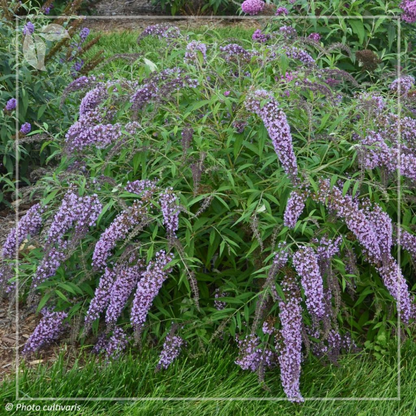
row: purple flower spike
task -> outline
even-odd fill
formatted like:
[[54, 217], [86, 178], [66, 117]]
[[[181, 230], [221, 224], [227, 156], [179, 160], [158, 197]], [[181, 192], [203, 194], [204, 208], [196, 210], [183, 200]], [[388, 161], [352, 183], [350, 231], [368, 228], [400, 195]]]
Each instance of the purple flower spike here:
[[[257, 90], [246, 99], [246, 107], [248, 111], [256, 113], [262, 119], [265, 126], [271, 139], [276, 152], [282, 165], [284, 170], [291, 179], [294, 184], [297, 180], [297, 161], [294, 153], [290, 128], [285, 113], [280, 109], [278, 104], [271, 93], [263, 90]], [[260, 101], [267, 101], [263, 106]]]
[[297, 273], [301, 278], [301, 283], [305, 293], [307, 307], [310, 314], [319, 318], [323, 318], [325, 311], [324, 299], [323, 280], [321, 275], [317, 256], [311, 247], [304, 247], [296, 252], [293, 257], [293, 263]]
[[299, 217], [302, 213], [305, 206], [305, 201], [304, 196], [297, 191], [292, 191], [289, 198], [284, 215], [284, 225], [290, 228], [295, 228], [297, 221]]
[[275, 14], [276, 16], [280, 16], [284, 15], [286, 16], [288, 15], [288, 11], [287, 8], [283, 7], [278, 7]]
[[26, 343], [22, 352], [24, 355], [28, 355], [39, 350], [47, 346], [59, 338], [65, 328], [63, 321], [68, 315], [66, 312], [51, 312], [45, 309], [42, 311], [43, 317]]
[[399, 6], [403, 10], [403, 14], [401, 16], [402, 20], [403, 20], [408, 23], [415, 23], [416, 21], [416, 1], [412, 0], [403, 0]]
[[167, 369], [175, 359], [179, 356], [181, 349], [185, 343], [181, 337], [174, 335], [168, 334], [163, 345], [163, 349], [160, 355], [158, 364], [157, 365], [157, 369], [164, 368], [162, 369]]
[[82, 41], [86, 41], [85, 40], [88, 36], [90, 32], [90, 29], [85, 27], [81, 30], [79, 35]]
[[32, 22], [29, 21], [24, 27], [22, 31], [24, 36], [25, 35], [33, 34], [35, 30], [35, 28]]
[[280, 334], [283, 340], [283, 348], [279, 351], [281, 352], [278, 358], [281, 372], [280, 376], [284, 391], [290, 401], [299, 402], [303, 401], [300, 391], [299, 383], [301, 368], [302, 327], [302, 311], [300, 303], [300, 298], [298, 294], [298, 289], [291, 283], [284, 281], [283, 285], [283, 289], [285, 293], [286, 302], [279, 302], [280, 311], [279, 316], [281, 321], [282, 327]]
[[31, 124], [27, 122], [25, 123], [21, 126], [20, 132], [25, 135], [29, 134], [31, 130]]
[[169, 238], [172, 239], [176, 237], [176, 231], [178, 230], [179, 218], [179, 208], [177, 202], [177, 197], [173, 192], [173, 188], [167, 188], [164, 193], [161, 194], [160, 199], [161, 207], [164, 220], [164, 224]]
[[242, 3], [241, 7], [243, 12], [250, 15], [256, 15], [263, 11], [265, 5], [264, 1], [260, 0], [246, 0]]
[[156, 255], [155, 261], [151, 261], [148, 265], [146, 270], [143, 274], [141, 280], [138, 282], [131, 312], [131, 323], [134, 329], [137, 338], [139, 337], [154, 299], [158, 293], [171, 270], [171, 269], [165, 270], [167, 264], [172, 260], [171, 256], [166, 254], [165, 251], [161, 250]]
[[87, 334], [90, 328], [92, 324], [107, 307], [110, 302], [110, 294], [116, 279], [116, 275], [115, 271], [108, 268], [106, 268], [105, 272], [100, 280], [99, 285], [95, 291], [94, 297], [91, 301], [88, 311], [85, 318], [85, 331]]
[[27, 235], [33, 236], [37, 234], [40, 230], [42, 223], [42, 216], [41, 218], [42, 210], [40, 204], [34, 204], [27, 212], [19, 221], [17, 228], [13, 228], [9, 233], [3, 247], [3, 258], [7, 258], [11, 259], [16, 255], [16, 250], [23, 242]]
[[11, 100], [10, 98], [6, 104], [5, 109], [7, 111], [12, 111], [16, 109], [17, 104], [17, 100], [15, 98], [11, 98]]

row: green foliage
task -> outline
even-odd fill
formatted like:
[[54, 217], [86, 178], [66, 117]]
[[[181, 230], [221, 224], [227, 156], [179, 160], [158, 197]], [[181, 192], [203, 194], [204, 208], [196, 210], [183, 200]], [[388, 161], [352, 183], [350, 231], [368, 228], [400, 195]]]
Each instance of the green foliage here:
[[[379, 128], [380, 119], [362, 101], [360, 93], [380, 94], [385, 102], [384, 115], [396, 112], [397, 95], [388, 88], [395, 76], [389, 73], [390, 56], [385, 55], [378, 69], [370, 75], [355, 72], [354, 59], [342, 45], [305, 43], [303, 39], [313, 28], [308, 27], [294, 40], [278, 35], [268, 44], [256, 44], [248, 34], [237, 41], [254, 55], [249, 61], [225, 59], [220, 47], [230, 42], [212, 29], [190, 36], [200, 41], [209, 40], [207, 58], [199, 54], [192, 63], [185, 60], [185, 49], [190, 39], [178, 38], [172, 46], [151, 37], [143, 39], [129, 66], [114, 60], [104, 66], [112, 82], [108, 98], [99, 104], [99, 111], [116, 110], [112, 123], [139, 122], [140, 127], [119, 146], [89, 146], [80, 151], [61, 141], [55, 144], [63, 155], [54, 173], [43, 178], [37, 186], [43, 193], [42, 204], [48, 206], [44, 220], [52, 219], [69, 187], [75, 184], [80, 195], [97, 194], [104, 208], [96, 224], [66, 257], [56, 274], [37, 288], [39, 312], [44, 306], [67, 311], [71, 322], [83, 320], [102, 275], [90, 266], [95, 244], [120, 212], [131, 206], [138, 196], [125, 191], [126, 183], [140, 179], [156, 180], [161, 190], [171, 186], [181, 206], [177, 239], [173, 241], [166, 233], [159, 200], [155, 197], [145, 203], [152, 207], [151, 220], [144, 228], [131, 230], [112, 252], [108, 264], [116, 264], [131, 249], [148, 263], [157, 251], [164, 249], [174, 254], [173, 269], [153, 303], [142, 337], [151, 345], [165, 336], [173, 321], [181, 326], [180, 335], [192, 345], [199, 341], [204, 349], [221, 336], [225, 343], [246, 332], [254, 325], [258, 299], [274, 290], [284, 301], [282, 285], [286, 275], [295, 274], [291, 265], [279, 272], [271, 289], [265, 286], [279, 242], [285, 243], [292, 254], [304, 245], [317, 248], [316, 237], [342, 238], [340, 251], [331, 262], [332, 273], [340, 290], [340, 306], [336, 311], [335, 321], [341, 333], [350, 332], [354, 339], [381, 358], [392, 346], [390, 333], [398, 330], [394, 301], [375, 269], [368, 261], [358, 241], [344, 223], [316, 199], [322, 178], [340, 187], [343, 193], [378, 204], [396, 224], [403, 215], [403, 225], [411, 231], [416, 224], [412, 182], [403, 177], [386, 176], [383, 169], [364, 170], [361, 166], [356, 136]], [[283, 217], [293, 185], [284, 171], [262, 120], [248, 111], [245, 104], [250, 93], [260, 89], [270, 91], [287, 117], [291, 129], [302, 189], [309, 191], [305, 209], [292, 230], [283, 224]], [[198, 81], [198, 87], [180, 89], [166, 94], [161, 84], [159, 95], [136, 113], [129, 99], [139, 87], [125, 81], [138, 81], [138, 85], [145, 85], [151, 75], [176, 66], [190, 79]], [[25, 295], [44, 253], [42, 241], [35, 249], [23, 253], [20, 268], [21, 294]], [[407, 252], [401, 258], [395, 246], [391, 252], [398, 260], [410, 287], [414, 291], [414, 267]], [[290, 45], [301, 48], [317, 60], [312, 69], [298, 60], [287, 57], [285, 52]], [[277, 301], [267, 304], [265, 315], [257, 320], [277, 319], [280, 309]], [[128, 329], [132, 300], [130, 296], [118, 325]], [[324, 70], [332, 70], [338, 82], [329, 87]], [[89, 339], [73, 324], [80, 344], [89, 345]], [[187, 129], [193, 129], [192, 141], [185, 146], [182, 134]], [[350, 252], [356, 252], [355, 271], [349, 267], [347, 258]], [[199, 305], [191, 289], [193, 277], [198, 282]], [[96, 320], [93, 329], [94, 335], [104, 331], [102, 320]], [[311, 318], [306, 311], [303, 294], [304, 324], [311, 325]], [[406, 100], [402, 115], [411, 115], [411, 104]], [[219, 311], [214, 305], [215, 300], [224, 302], [225, 307]], [[271, 342], [255, 327], [265, 346]], [[351, 70], [355, 78], [341, 71], [338, 66]], [[124, 52], [135, 52], [126, 41]], [[244, 122], [248, 125], [241, 131], [235, 126]], [[65, 234], [69, 241], [74, 237], [74, 231]], [[108, 44], [121, 45], [114, 38]], [[358, 43], [364, 39], [356, 32]]]
[[[60, 107], [61, 93], [73, 77], [74, 71], [73, 67], [74, 63], [69, 61], [73, 48], [70, 43], [79, 42], [79, 37], [76, 33], [76, 21], [62, 21], [62, 30], [68, 30], [70, 39], [61, 38], [53, 32], [48, 36], [47, 32], [43, 33], [47, 27], [51, 28], [51, 20], [43, 19], [41, 10], [28, 2], [19, 7], [16, 2], [10, 4], [10, 10], [0, 8], [0, 72], [1, 76], [0, 121], [1, 125], [0, 144], [1, 163], [0, 168], [0, 182], [2, 189], [0, 193], [0, 202], [9, 205], [9, 200], [14, 187], [10, 184], [17, 181], [15, 167], [19, 164], [19, 185], [24, 186], [30, 183], [30, 172], [53, 161], [58, 156], [50, 144], [52, 140], [59, 140], [72, 121], [73, 101], [69, 99], [65, 108]], [[30, 54], [23, 52], [31, 49], [23, 46], [26, 38], [22, 31], [24, 26], [31, 18], [35, 28], [35, 33], [33, 38], [36, 43], [37, 52]], [[18, 110], [6, 111], [5, 106], [8, 100], [15, 97], [18, 92]], [[32, 127], [30, 134], [26, 136], [20, 133], [17, 140], [17, 132], [25, 122], [29, 122]], [[42, 62], [41, 44], [45, 44], [45, 70], [33, 66]], [[14, 13], [28, 13], [29, 19], [18, 18]], [[77, 60], [81, 58], [84, 51], [77, 52]]]

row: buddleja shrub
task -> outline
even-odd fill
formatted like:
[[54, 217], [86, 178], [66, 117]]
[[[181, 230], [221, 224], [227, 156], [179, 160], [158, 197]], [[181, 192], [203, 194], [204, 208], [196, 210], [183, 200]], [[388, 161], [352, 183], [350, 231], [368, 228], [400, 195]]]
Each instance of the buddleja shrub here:
[[[236, 340], [240, 356], [231, 358], [243, 369], [257, 371], [262, 379], [267, 368], [279, 365], [283, 389], [291, 400], [302, 401], [299, 383], [302, 359], [312, 354], [335, 361], [342, 350], [351, 351], [368, 341], [376, 351], [386, 347], [399, 319], [406, 331], [415, 316], [413, 259], [416, 254], [414, 186], [416, 178], [415, 121], [407, 110], [397, 115], [397, 99], [409, 106], [415, 81], [411, 76], [378, 79], [374, 84], [360, 85], [350, 74], [326, 63], [335, 53], [311, 42], [307, 47], [289, 27], [237, 43], [210, 38], [212, 43], [184, 38], [175, 26], [150, 26], [138, 37], [139, 47], [151, 37], [160, 39], [159, 59], [144, 59], [133, 79], [81, 77], [70, 83], [64, 94], [81, 97], [79, 111], [62, 144], [62, 162], [52, 177], [43, 177], [44, 198], [21, 219], [17, 232], [12, 231], [3, 248], [3, 285], [10, 298], [17, 282], [13, 275], [13, 256], [18, 249], [20, 293], [42, 313], [42, 319], [22, 352], [31, 354], [68, 334], [110, 359], [119, 356], [133, 337], [136, 343], [163, 343], [158, 369], [167, 368], [185, 346], [197, 343], [204, 349], [215, 339]], [[405, 250], [399, 258], [398, 238]]]
[[[59, 19], [46, 19], [53, 6], [52, 1], [46, 1], [41, 7], [37, 7], [31, 2], [0, 2], [0, 68], [2, 87], [0, 106], [1, 139], [0, 143], [1, 163], [0, 167], [2, 191], [0, 191], [0, 203], [7, 203], [16, 181], [15, 166], [19, 164], [21, 185], [30, 183], [30, 173], [58, 155], [51, 145], [55, 134], [70, 127], [75, 102], [63, 109], [59, 106], [62, 92], [71, 80], [82, 74], [86, 74], [98, 64], [99, 55], [85, 62], [85, 52], [95, 44], [98, 39], [90, 37], [88, 28], [81, 29], [82, 19], [69, 19], [64, 16], [74, 16], [82, 1], [68, 2]], [[19, 96], [17, 101], [16, 90]]]

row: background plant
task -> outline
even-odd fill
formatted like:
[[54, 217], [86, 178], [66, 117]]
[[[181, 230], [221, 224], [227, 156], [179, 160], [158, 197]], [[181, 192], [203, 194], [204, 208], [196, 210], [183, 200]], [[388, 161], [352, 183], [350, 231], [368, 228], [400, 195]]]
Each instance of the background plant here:
[[[53, 143], [60, 133], [69, 127], [71, 120], [70, 113], [73, 109], [70, 99], [66, 108], [60, 108], [60, 94], [73, 77], [91, 70], [98, 62], [98, 54], [84, 63], [86, 52], [99, 40], [88, 35], [88, 29], [80, 30], [82, 20], [62, 21], [42, 19], [52, 2], [48, 1], [40, 7], [35, 7], [30, 1], [23, 4], [16, 2], [2, 4], [0, 30], [1, 45], [0, 49], [1, 57], [0, 71], [2, 75], [1, 98], [1, 145], [2, 163], [0, 170], [3, 191], [0, 191], [0, 203], [9, 204], [11, 196], [10, 189], [5, 186], [7, 181], [15, 182], [15, 165], [19, 163], [19, 178], [21, 186], [31, 183], [29, 173], [53, 160], [58, 156], [59, 152]], [[46, 66], [44, 71], [33, 67], [27, 60], [22, 47], [24, 39], [28, 36], [35, 40], [37, 48], [42, 47], [42, 43], [46, 46], [45, 55]], [[74, 15], [81, 2], [72, 2], [62, 11], [63, 15]], [[63, 27], [67, 32], [68, 36], [60, 38], [53, 33], [51, 24]], [[19, 102], [10, 106], [10, 100], [15, 100], [16, 92], [16, 71], [18, 75]], [[16, 137], [16, 127], [20, 130], [19, 137]], [[41, 32], [46, 27], [51, 29], [47, 32]], [[27, 129], [20, 129], [26, 123]], [[16, 21], [20, 22], [16, 29]], [[18, 140], [16, 153], [16, 140]]]

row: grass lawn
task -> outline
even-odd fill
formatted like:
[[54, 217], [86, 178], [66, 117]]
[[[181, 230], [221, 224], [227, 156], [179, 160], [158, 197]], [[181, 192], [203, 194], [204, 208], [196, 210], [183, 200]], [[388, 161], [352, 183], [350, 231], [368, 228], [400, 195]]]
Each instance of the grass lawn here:
[[[206, 354], [193, 358], [184, 354], [167, 370], [155, 373], [155, 368], [158, 358], [157, 351], [149, 350], [142, 353], [135, 353], [107, 365], [94, 359], [91, 355], [68, 361], [63, 354], [50, 367], [40, 365], [36, 368], [23, 365], [19, 381], [19, 396], [28, 398], [43, 397], [75, 398], [70, 402], [58, 402], [62, 404], [80, 404], [84, 415], [210, 415], [361, 415], [416, 415], [414, 395], [416, 388], [416, 345], [408, 341], [402, 348], [401, 377], [401, 400], [382, 401], [330, 400], [334, 398], [395, 398], [398, 394], [397, 360], [392, 352], [390, 357], [377, 361], [365, 354], [343, 356], [338, 367], [331, 365], [325, 366], [317, 360], [306, 363], [302, 368], [301, 390], [306, 400], [304, 404], [294, 404], [286, 401], [270, 400], [259, 401], [252, 398], [285, 398], [280, 382], [278, 370], [266, 372], [266, 382], [270, 392], [261, 387], [255, 374], [241, 370], [232, 360], [238, 354], [233, 349], [224, 350], [214, 347]], [[4, 382], [0, 390], [1, 403], [15, 403], [16, 381], [11, 378]], [[76, 397], [103, 398], [164, 398], [168, 400], [108, 401], [77, 401]], [[25, 402], [19, 403], [44, 405], [55, 403], [46, 401]], [[312, 397], [321, 397], [327, 400], [307, 400]], [[171, 399], [189, 397], [192, 401]], [[230, 398], [244, 398], [248, 400], [238, 401]], [[217, 400], [202, 400], [202, 398], [217, 398]], [[48, 416], [62, 413], [47, 412]]]

